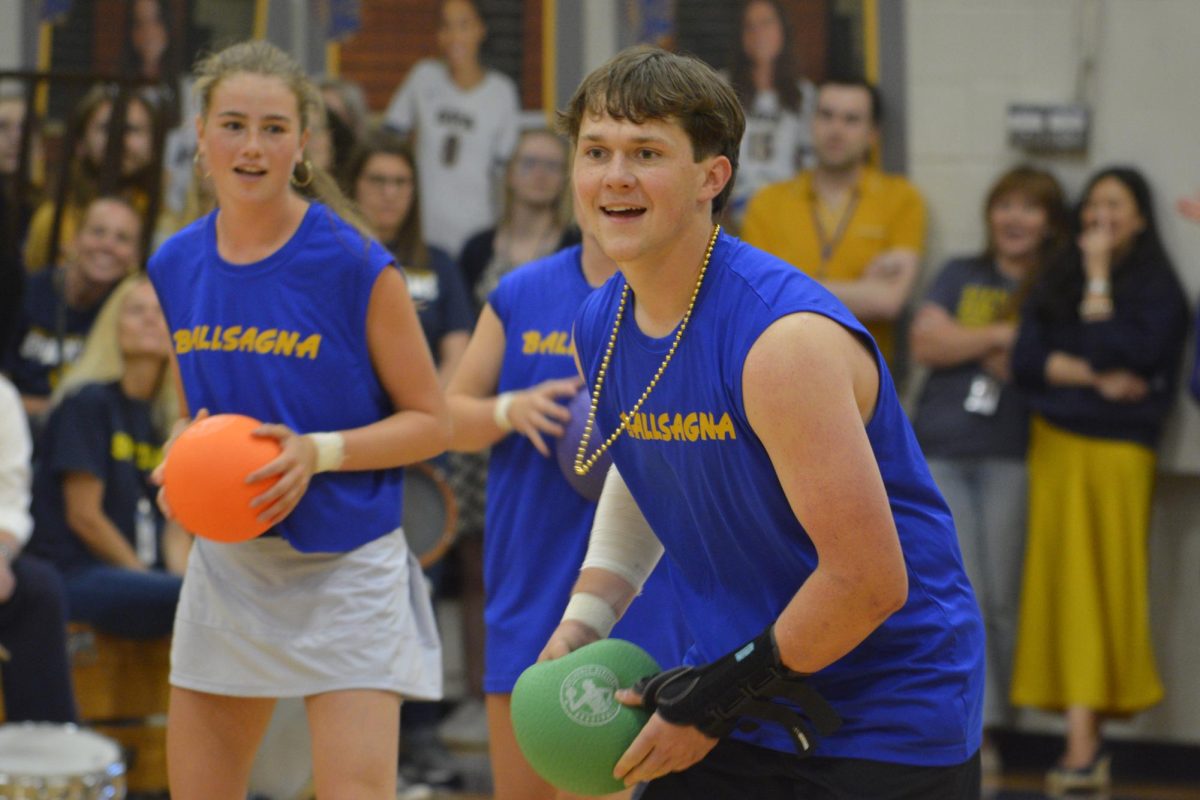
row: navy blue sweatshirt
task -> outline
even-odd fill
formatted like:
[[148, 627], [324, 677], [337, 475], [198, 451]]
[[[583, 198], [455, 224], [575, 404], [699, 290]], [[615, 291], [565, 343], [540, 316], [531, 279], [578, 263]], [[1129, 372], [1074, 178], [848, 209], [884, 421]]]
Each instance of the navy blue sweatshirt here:
[[[1113, 317], [1103, 322], [1083, 322], [1076, 313], [1059, 319], [1037, 313], [1038, 286], [1023, 309], [1012, 365], [1015, 384], [1025, 393], [1032, 409], [1059, 427], [1081, 435], [1132, 441], [1154, 448], [1174, 396], [1188, 323], [1187, 302], [1178, 280], [1168, 267], [1147, 268], [1126, 264], [1133, 274], [1117, 282]], [[1148, 381], [1151, 390], [1143, 400], [1131, 403], [1110, 402], [1092, 388], [1052, 386], [1045, 381], [1045, 360], [1056, 350], [1085, 359], [1096, 372], [1122, 368], [1136, 373]]]

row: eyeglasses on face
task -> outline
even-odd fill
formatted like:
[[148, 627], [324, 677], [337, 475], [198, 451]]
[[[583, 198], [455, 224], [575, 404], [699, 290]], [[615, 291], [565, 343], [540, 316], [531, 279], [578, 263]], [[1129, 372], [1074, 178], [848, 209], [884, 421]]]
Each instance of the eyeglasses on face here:
[[370, 173], [363, 175], [363, 180], [372, 188], [378, 190], [383, 190], [389, 188], [400, 190], [406, 189], [412, 185], [412, 178], [407, 176], [392, 176]]
[[536, 169], [557, 173], [563, 172], [565, 168], [565, 164], [562, 160], [546, 158], [541, 158], [533, 156], [522, 156], [517, 159], [516, 164], [518, 170], [524, 172], [532, 172]]

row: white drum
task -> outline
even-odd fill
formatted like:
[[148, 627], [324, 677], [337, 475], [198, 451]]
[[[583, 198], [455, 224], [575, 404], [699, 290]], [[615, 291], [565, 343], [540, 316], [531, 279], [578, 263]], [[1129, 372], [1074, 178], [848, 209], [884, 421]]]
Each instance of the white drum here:
[[0, 800], [120, 800], [126, 796], [126, 777], [120, 747], [108, 737], [67, 724], [35, 723], [12, 723], [0, 725]]

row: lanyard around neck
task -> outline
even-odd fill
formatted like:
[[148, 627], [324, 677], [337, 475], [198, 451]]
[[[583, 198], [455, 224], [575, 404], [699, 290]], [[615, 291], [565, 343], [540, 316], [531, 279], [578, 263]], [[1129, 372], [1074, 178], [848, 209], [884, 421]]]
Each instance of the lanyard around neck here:
[[810, 210], [820, 249], [820, 261], [818, 271], [818, 278], [824, 278], [829, 261], [844, 237], [850, 221], [853, 216], [859, 201], [859, 191], [857, 185], [852, 189], [850, 197], [844, 206], [832, 236], [830, 236], [823, 223], [819, 209], [821, 202], [820, 196], [815, 187], [810, 184], [811, 197]]

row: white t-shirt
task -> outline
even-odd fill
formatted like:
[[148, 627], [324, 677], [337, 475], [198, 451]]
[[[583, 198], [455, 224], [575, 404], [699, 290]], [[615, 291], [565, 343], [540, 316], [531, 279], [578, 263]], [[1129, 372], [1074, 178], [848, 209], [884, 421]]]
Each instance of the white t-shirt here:
[[811, 165], [811, 122], [814, 92], [808, 81], [802, 81], [800, 86], [801, 94], [801, 107], [798, 113], [781, 108], [777, 94], [773, 89], [758, 92], [751, 107], [745, 109], [746, 127], [740, 147], [738, 172], [733, 193], [733, 208], [739, 216], [754, 193], [765, 185], [789, 179], [800, 170]]
[[29, 540], [33, 527], [33, 521], [30, 514], [31, 470], [30, 464], [32, 451], [29, 428], [18, 392], [4, 376], [0, 375], [0, 529], [12, 534], [21, 545]]
[[448, 68], [440, 60], [428, 59], [417, 62], [390, 102], [383, 119], [388, 126], [405, 133], [415, 131], [423, 232], [427, 244], [439, 247], [456, 257], [468, 237], [493, 225], [496, 219], [494, 177], [514, 151], [518, 135], [519, 107], [516, 85], [509, 77], [489, 69], [481, 83], [464, 92], [452, 79]]

